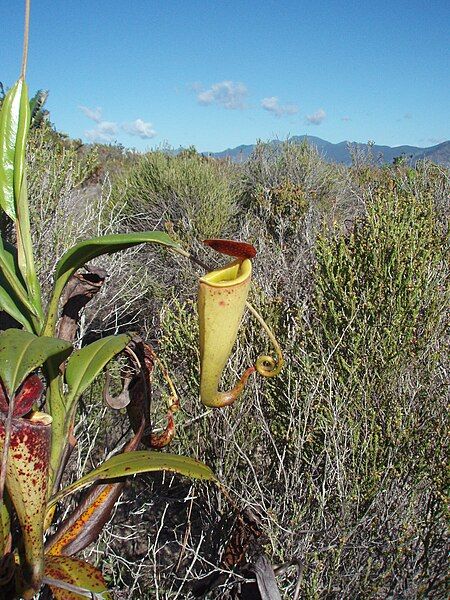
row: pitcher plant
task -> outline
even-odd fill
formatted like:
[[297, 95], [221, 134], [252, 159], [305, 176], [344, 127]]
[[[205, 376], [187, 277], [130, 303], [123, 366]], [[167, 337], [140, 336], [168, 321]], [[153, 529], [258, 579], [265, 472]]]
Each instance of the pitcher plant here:
[[[252, 265], [250, 258], [256, 255], [256, 251], [251, 245], [227, 240], [206, 240], [207, 244], [220, 252], [237, 256], [236, 260], [219, 269], [211, 271], [199, 279], [198, 304], [200, 343], [200, 366], [201, 370], [200, 395], [203, 404], [210, 407], [222, 407], [233, 404], [242, 391], [250, 375], [256, 371], [265, 377], [274, 377], [281, 371], [283, 360], [280, 348], [273, 335], [258, 313], [247, 301], [251, 283]], [[246, 369], [235, 386], [230, 391], [219, 391], [220, 380], [235, 343], [246, 305], [258, 319], [274, 344], [277, 355], [277, 362], [270, 356], [260, 356], [255, 365]]]

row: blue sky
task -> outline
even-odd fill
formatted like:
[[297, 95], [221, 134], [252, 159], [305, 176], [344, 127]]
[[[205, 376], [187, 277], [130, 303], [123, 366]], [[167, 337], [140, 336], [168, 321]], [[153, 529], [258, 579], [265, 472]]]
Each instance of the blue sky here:
[[[315, 135], [333, 142], [374, 140], [377, 144], [429, 146], [450, 138], [450, 2], [437, 0], [357, 1], [229, 0], [32, 0], [30, 51], [27, 80], [32, 91], [42, 88], [50, 90], [47, 107], [57, 128], [83, 140], [116, 141], [141, 150], [165, 144], [175, 147], [194, 145], [200, 151], [215, 151], [257, 141], [303, 134]], [[0, 3], [2, 31], [0, 58], [0, 81], [10, 87], [20, 70], [23, 19], [21, 0]]]

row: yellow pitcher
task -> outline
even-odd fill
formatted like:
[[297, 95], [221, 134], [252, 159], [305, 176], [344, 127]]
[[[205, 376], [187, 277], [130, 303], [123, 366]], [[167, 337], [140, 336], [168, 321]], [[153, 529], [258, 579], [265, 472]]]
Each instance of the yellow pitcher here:
[[251, 281], [252, 265], [249, 259], [233, 261], [220, 269], [212, 271], [200, 279], [199, 284], [198, 308], [199, 318], [200, 340], [201, 376], [200, 396], [202, 401], [206, 406], [219, 407], [232, 404], [244, 385], [247, 378], [254, 369], [247, 370], [236, 388], [226, 392], [219, 392], [218, 389], [222, 373], [237, 337], [238, 329], [243, 315]]
[[[203, 404], [210, 407], [222, 407], [232, 404], [241, 392], [250, 374], [256, 371], [266, 377], [272, 377], [280, 372], [282, 364], [281, 352], [269, 329], [257, 312], [246, 302], [251, 283], [252, 265], [250, 259], [238, 259], [221, 268], [210, 272], [199, 280], [198, 310], [199, 318], [201, 371], [200, 396]], [[269, 356], [260, 356], [255, 365], [246, 369], [236, 386], [231, 390], [223, 392], [219, 391], [220, 379], [237, 337], [239, 327], [246, 305], [257, 318], [258, 318], [274, 344], [278, 355], [278, 364]]]

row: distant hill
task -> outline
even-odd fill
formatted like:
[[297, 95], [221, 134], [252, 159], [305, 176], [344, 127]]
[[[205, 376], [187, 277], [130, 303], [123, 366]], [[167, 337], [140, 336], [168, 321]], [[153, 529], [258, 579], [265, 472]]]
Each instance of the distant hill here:
[[[438, 164], [450, 167], [450, 141], [446, 141], [437, 145], [425, 148], [416, 147], [407, 145], [394, 147], [378, 145], [372, 146], [371, 153], [382, 163], [386, 163], [391, 164], [396, 157], [404, 156], [412, 163], [426, 158]], [[349, 146], [359, 149], [364, 152], [368, 152], [368, 145], [363, 143], [351, 142], [345, 141], [334, 144], [320, 138], [313, 136], [300, 135], [291, 137], [290, 141], [294, 143], [300, 143], [305, 140], [316, 147], [326, 160], [347, 165], [351, 165], [351, 158], [349, 150]], [[245, 161], [250, 155], [254, 149], [256, 145], [241, 145], [234, 148], [215, 153], [204, 153], [216, 158], [223, 158], [228, 157], [237, 162]], [[281, 144], [283, 142], [274, 139], [271, 143], [275, 145]]]

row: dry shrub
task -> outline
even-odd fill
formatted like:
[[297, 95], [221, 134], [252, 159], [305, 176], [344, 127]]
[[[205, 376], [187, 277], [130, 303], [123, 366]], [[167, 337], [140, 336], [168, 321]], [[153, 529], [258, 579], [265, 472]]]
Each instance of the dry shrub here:
[[[90, 230], [121, 231], [132, 222], [136, 229], [163, 227], [169, 221], [178, 238], [200, 254], [197, 236], [230, 235], [254, 241], [259, 251], [254, 263], [255, 281], [251, 299], [274, 329], [286, 355], [286, 367], [279, 378], [264, 381], [254, 377], [237, 405], [221, 411], [206, 410], [198, 402], [198, 353], [195, 305], [196, 267], [141, 251], [130, 254], [121, 265], [107, 263], [115, 284], [88, 312], [89, 327], [104, 326], [111, 311], [119, 328], [129, 317], [138, 328], [158, 338], [158, 351], [170, 368], [184, 408], [177, 416], [177, 437], [170, 450], [197, 456], [214, 468], [241, 509], [250, 507], [260, 520], [262, 547], [275, 564], [299, 560], [301, 577], [292, 565], [277, 578], [285, 599], [291, 599], [298, 584], [302, 598], [446, 598], [445, 575], [447, 537], [445, 517], [446, 465], [448, 453], [448, 340], [446, 332], [449, 283], [448, 211], [449, 179], [447, 170], [423, 162], [414, 169], [401, 165], [386, 169], [364, 164], [349, 168], [327, 165], [311, 147], [288, 144], [276, 150], [260, 145], [248, 163], [238, 167], [215, 163], [191, 153], [175, 159], [158, 153], [147, 155], [113, 183], [112, 195], [105, 185], [101, 205], [85, 202], [87, 213], [96, 205]], [[226, 571], [227, 581], [207, 597], [227, 598], [240, 577], [220, 566], [220, 557], [230, 535], [235, 510], [218, 490], [170, 477], [145, 476], [125, 492], [114, 519], [89, 554], [97, 554], [112, 585], [127, 589], [127, 597], [155, 599], [192, 598], [192, 583], [212, 572]], [[223, 377], [224, 389], [269, 346], [257, 323], [246, 317], [232, 358]], [[102, 410], [98, 390], [85, 398], [86, 413], [76, 469], [84, 469], [94, 438], [111, 446], [124, 432], [104, 415], [100, 429], [93, 432], [89, 415]], [[50, 221], [54, 237], [64, 232], [64, 217]], [[127, 297], [126, 292], [135, 277], [140, 281]], [[214, 264], [213, 257], [202, 250], [201, 257]]]

